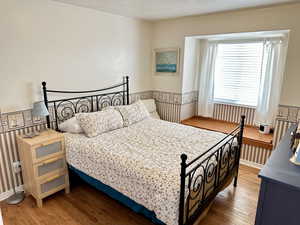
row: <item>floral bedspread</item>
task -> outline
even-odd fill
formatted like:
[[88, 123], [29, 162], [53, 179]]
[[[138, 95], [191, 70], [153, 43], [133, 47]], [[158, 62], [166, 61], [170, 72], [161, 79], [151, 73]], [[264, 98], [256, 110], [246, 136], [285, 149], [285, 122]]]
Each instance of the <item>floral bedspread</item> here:
[[188, 155], [188, 162], [207, 150], [225, 136], [225, 134], [200, 129], [156, 119], [149, 118], [130, 126], [105, 133], [93, 138], [89, 138], [82, 134], [65, 134], [66, 150], [67, 160], [70, 165], [122, 193], [142, 205], [156, 213], [157, 218], [169, 225], [173, 225], [178, 224], [179, 192], [180, 192], [180, 156], [183, 152]]

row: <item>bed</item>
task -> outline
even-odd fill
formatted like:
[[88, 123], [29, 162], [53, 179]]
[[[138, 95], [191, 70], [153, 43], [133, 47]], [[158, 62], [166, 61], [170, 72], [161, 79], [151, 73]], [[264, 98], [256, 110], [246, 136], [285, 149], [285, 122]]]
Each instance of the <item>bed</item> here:
[[[139, 208], [141, 213], [145, 215], [155, 223], [173, 225], [183, 225], [192, 224], [203, 217], [206, 213], [216, 195], [234, 180], [234, 186], [237, 186], [237, 178], [244, 123], [244, 116], [242, 116], [240, 125], [228, 135], [196, 128], [152, 118], [145, 119], [128, 127], [121, 128], [105, 133], [91, 139], [82, 134], [65, 134], [67, 161], [71, 169], [90, 184], [133, 209]], [[88, 112], [97, 111], [108, 105], [116, 105], [129, 104], [129, 81], [127, 76], [122, 83], [106, 89], [87, 91], [64, 91], [48, 90], [44, 81], [43, 83], [44, 99], [51, 115], [47, 119], [47, 126], [57, 128], [59, 123], [67, 118], [71, 117], [78, 112]], [[77, 94], [80, 96], [48, 100], [49, 93], [68, 94]]]

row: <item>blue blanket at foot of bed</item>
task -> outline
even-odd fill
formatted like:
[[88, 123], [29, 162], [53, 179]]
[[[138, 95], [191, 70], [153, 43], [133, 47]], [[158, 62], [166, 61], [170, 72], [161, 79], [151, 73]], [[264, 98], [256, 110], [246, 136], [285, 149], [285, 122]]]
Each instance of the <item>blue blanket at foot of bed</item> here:
[[130, 208], [135, 212], [143, 215], [154, 223], [160, 225], [165, 225], [165, 223], [164, 223], [157, 218], [154, 211], [151, 211], [143, 206], [137, 203], [128, 197], [109, 186], [92, 177], [73, 167], [69, 165], [69, 169], [75, 173], [83, 180], [98, 190], [102, 191], [103, 192], [112, 198], [118, 201], [126, 206]]

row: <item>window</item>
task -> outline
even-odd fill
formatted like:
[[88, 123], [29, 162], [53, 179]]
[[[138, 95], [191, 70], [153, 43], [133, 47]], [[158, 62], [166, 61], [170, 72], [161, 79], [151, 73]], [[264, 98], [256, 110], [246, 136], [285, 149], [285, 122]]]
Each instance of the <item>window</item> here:
[[217, 46], [217, 54], [215, 64], [214, 91], [214, 102], [222, 102], [241, 105], [256, 106], [257, 104], [260, 82], [262, 69], [263, 55], [263, 42], [248, 42], [244, 43], [219, 43]]

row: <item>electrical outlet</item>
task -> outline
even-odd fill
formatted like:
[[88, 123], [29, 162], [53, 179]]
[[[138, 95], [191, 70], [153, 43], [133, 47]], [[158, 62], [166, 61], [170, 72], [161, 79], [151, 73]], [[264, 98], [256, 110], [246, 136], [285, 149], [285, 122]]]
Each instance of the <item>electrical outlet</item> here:
[[21, 165], [20, 161], [17, 161], [13, 162], [13, 167], [14, 173], [19, 173], [21, 170]]

